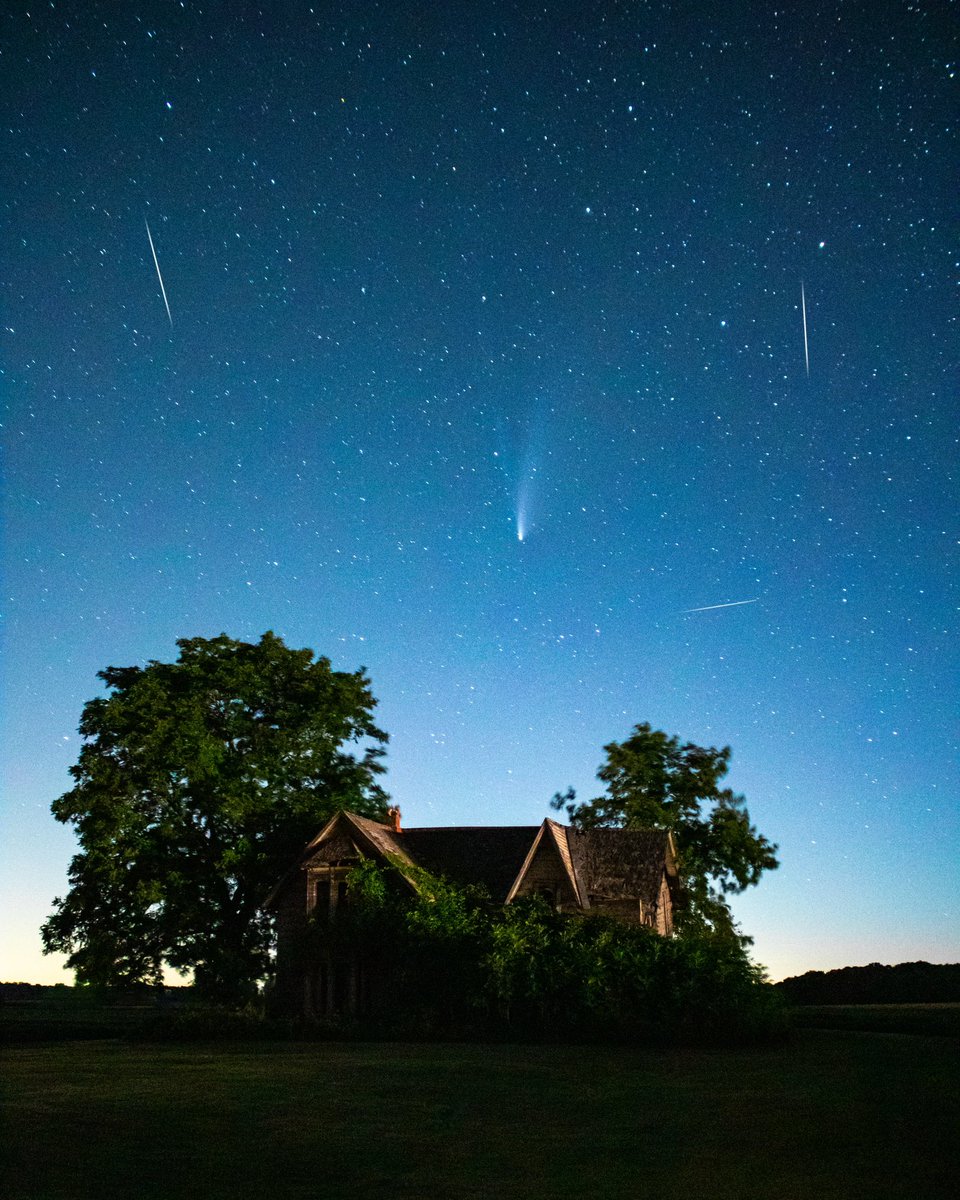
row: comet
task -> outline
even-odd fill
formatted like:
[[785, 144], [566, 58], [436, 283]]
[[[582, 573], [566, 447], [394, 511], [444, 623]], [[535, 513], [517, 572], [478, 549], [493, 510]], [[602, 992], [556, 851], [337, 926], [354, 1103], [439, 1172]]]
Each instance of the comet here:
[[517, 492], [516, 515], [516, 528], [517, 540], [522, 543], [526, 540], [532, 526], [531, 509], [537, 467], [533, 467], [521, 478]]
[[708, 611], [730, 607], [740, 606], [753, 604], [758, 602], [759, 598], [717, 604], [682, 610], [683, 613], [694, 613]]
[[146, 230], [156, 270], [163, 299], [171, 328], [172, 328], [172, 318], [165, 288], [161, 273], [157, 256], [148, 222], [145, 220]]
[[801, 280], [801, 294], [802, 310], [803, 332], [805, 363], [807, 377], [809, 377], [810, 369], [809, 358], [808, 337], [807, 314], [806, 310], [804, 285]]

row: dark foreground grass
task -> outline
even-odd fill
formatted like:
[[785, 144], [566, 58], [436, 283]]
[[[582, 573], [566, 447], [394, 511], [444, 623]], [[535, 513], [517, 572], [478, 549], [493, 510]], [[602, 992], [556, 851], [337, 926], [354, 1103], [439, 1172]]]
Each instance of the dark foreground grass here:
[[798, 1006], [790, 1012], [792, 1023], [798, 1027], [872, 1032], [924, 1034], [960, 1038], [960, 1003], [919, 1004], [827, 1005]]
[[522, 1046], [367, 1044], [148, 1046], [108, 1042], [18, 1046], [4, 1049], [3, 1192], [11, 1200], [77, 1200], [81, 1198], [272, 1197], [552, 1200], [588, 1196], [608, 1200], [651, 1195], [792, 1200], [936, 1198], [956, 1195], [959, 1047], [950, 1039], [808, 1030], [778, 1049], [723, 1051]]

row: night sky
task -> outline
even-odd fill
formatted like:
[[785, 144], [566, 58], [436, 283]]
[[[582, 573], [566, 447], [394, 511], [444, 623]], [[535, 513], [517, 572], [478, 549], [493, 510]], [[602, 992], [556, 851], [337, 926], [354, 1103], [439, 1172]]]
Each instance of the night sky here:
[[539, 823], [557, 789], [593, 797], [604, 746], [643, 720], [692, 742], [734, 747], [729, 779], [783, 863], [734, 908], [773, 977], [855, 963], [960, 960], [960, 817], [957, 724], [956, 88], [951, 4], [926, 0], [767, 6], [745, 3], [275, 3], [46, 3], [5, 5], [2, 20], [2, 349], [5, 458], [3, 979], [66, 980], [58, 960], [41, 958], [38, 928], [65, 883], [74, 838], [48, 812], [78, 754], [77, 721], [103, 667], [174, 659], [178, 637], [276, 633], [348, 670], [366, 666], [390, 742], [386, 783], [409, 825]]

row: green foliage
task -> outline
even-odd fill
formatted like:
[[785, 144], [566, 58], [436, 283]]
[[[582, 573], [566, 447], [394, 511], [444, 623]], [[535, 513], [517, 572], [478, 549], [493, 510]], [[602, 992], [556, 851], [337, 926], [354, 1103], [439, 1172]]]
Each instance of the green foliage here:
[[920, 961], [893, 965], [872, 964], [840, 968], [826, 972], [814, 971], [782, 980], [776, 987], [790, 1004], [847, 1005], [960, 1003], [960, 964], [932, 964]]
[[679, 929], [703, 929], [738, 937], [726, 896], [756, 884], [764, 871], [777, 868], [776, 847], [751, 825], [744, 798], [719, 784], [727, 772], [732, 750], [686, 744], [643, 723], [622, 743], [612, 742], [604, 748], [608, 759], [598, 772], [598, 778], [607, 785], [606, 794], [578, 805], [573, 788], [553, 798], [552, 807], [565, 810], [572, 823], [581, 828], [616, 827], [669, 830], [675, 835], [682, 886], [675, 920]]
[[738, 940], [704, 930], [690, 930], [676, 937], [662, 937], [646, 927], [629, 925], [605, 917], [556, 914], [540, 901], [507, 908], [491, 928], [491, 946], [483, 964], [489, 970], [488, 987], [500, 1011], [514, 1027], [533, 1035], [539, 1028], [549, 1036], [594, 1039], [681, 1041], [727, 1041], [779, 1035], [784, 1030], [783, 1007]]
[[476, 1027], [483, 1002], [482, 946], [486, 944], [491, 907], [489, 898], [480, 888], [458, 888], [420, 868], [398, 860], [381, 867], [369, 860], [360, 864], [349, 875], [350, 903], [347, 913], [321, 925], [320, 936], [343, 940], [352, 949], [361, 946], [363, 955], [390, 981], [388, 992], [380, 994], [378, 1008], [371, 1014], [373, 1021], [386, 1020], [393, 1031], [419, 1036], [443, 1032], [463, 1033]]
[[[75, 826], [81, 849], [69, 869], [70, 889], [42, 928], [45, 950], [66, 952], [79, 981], [108, 986], [160, 981], [164, 962], [181, 971], [193, 970], [199, 991], [211, 998], [234, 1002], [250, 994], [267, 969], [271, 927], [261, 908], [263, 897], [315, 829], [339, 807], [377, 818], [385, 814], [386, 796], [376, 782], [386, 736], [371, 720], [375, 702], [364, 672], [338, 673], [309, 650], [292, 650], [269, 631], [255, 645], [221, 637], [180, 640], [178, 661], [100, 671], [109, 694], [86, 703], [79, 728], [85, 742], [72, 774], [76, 784], [51, 806], [56, 819]], [[361, 755], [345, 752], [346, 743], [366, 743]]]
[[516, 1036], [538, 1040], [726, 1041], [776, 1037], [784, 1032], [784, 1007], [738, 939], [706, 930], [691, 930], [673, 939], [605, 916], [560, 914], [536, 896], [501, 907], [477, 890], [461, 890], [420, 870], [412, 874], [418, 890], [413, 896], [399, 876], [413, 877], [407, 865], [392, 864], [385, 869], [367, 861], [351, 874], [350, 938], [391, 982], [384, 1012], [372, 1016], [388, 1017], [395, 1031]]

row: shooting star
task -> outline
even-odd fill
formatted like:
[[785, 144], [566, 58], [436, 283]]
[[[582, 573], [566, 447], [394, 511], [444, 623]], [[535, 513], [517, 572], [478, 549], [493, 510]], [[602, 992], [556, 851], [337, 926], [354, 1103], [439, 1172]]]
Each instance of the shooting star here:
[[807, 377], [809, 377], [809, 358], [808, 337], [807, 316], [805, 300], [805, 292], [803, 283], [801, 280], [801, 294], [802, 308], [803, 330], [804, 348], [806, 372]]
[[760, 598], [712, 605], [682, 610], [683, 613], [694, 613], [730, 607], [753, 604], [758, 602]]
[[151, 233], [148, 222], [145, 220], [146, 230], [157, 273], [161, 291], [169, 321], [172, 329], [172, 318], [168, 301]]

